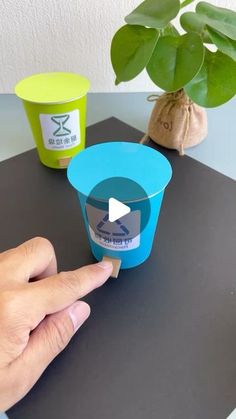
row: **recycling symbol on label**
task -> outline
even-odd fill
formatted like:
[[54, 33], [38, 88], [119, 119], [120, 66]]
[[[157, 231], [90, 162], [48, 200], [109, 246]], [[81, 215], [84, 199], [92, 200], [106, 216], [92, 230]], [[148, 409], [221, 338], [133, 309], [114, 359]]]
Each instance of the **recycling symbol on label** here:
[[115, 221], [116, 225], [120, 226], [119, 227], [119, 230], [123, 232], [112, 232], [104, 230], [103, 228], [108, 221], [109, 223], [109, 214], [107, 213], [103, 218], [97, 225], [96, 227], [97, 231], [98, 231], [103, 234], [110, 235], [116, 237], [122, 237], [127, 236], [131, 233], [130, 232], [127, 227], [123, 224], [121, 222], [119, 219]]

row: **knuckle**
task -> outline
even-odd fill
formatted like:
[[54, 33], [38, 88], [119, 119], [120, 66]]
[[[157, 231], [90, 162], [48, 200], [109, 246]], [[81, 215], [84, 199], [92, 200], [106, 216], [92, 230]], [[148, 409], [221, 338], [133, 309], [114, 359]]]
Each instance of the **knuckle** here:
[[94, 288], [94, 283], [95, 285], [94, 279], [97, 277], [94, 275], [93, 268], [95, 267], [91, 266], [85, 266], [81, 268], [80, 268], [76, 275], [77, 275], [77, 281], [79, 281], [80, 285], [81, 296], [83, 294], [85, 290], [90, 291]]
[[75, 271], [70, 271], [66, 272], [60, 272], [58, 275], [60, 284], [64, 290], [68, 291], [68, 293], [74, 294], [76, 291], [76, 294], [80, 294], [80, 292], [82, 289], [81, 280], [78, 274], [77, 275]]
[[50, 320], [49, 334], [50, 334], [49, 338], [49, 342], [51, 346], [51, 349], [53, 353], [57, 353], [62, 351], [68, 343], [71, 337], [72, 333], [71, 327], [69, 323], [66, 319], [57, 318], [56, 316], [52, 316]]
[[51, 242], [46, 238], [39, 236], [38, 236], [26, 242], [22, 245], [22, 250], [25, 256], [27, 257], [33, 253], [39, 247], [44, 247], [45, 251], [53, 253], [54, 252], [54, 248]]
[[54, 250], [54, 248], [52, 244], [47, 238], [39, 236], [38, 236], [31, 240], [37, 244], [42, 245], [51, 249]]
[[90, 266], [85, 266], [81, 268], [80, 267], [81, 275], [82, 277], [84, 282], [88, 283], [92, 282], [93, 272], [94, 266], [92, 265]]

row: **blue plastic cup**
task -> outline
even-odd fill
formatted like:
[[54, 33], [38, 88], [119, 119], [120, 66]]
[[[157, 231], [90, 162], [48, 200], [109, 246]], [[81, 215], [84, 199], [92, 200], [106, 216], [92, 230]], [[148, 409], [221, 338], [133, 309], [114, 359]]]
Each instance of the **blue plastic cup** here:
[[[137, 266], [145, 261], [151, 253], [153, 242], [165, 189], [171, 179], [172, 171], [170, 163], [162, 154], [147, 146], [135, 143], [123, 142], [108, 142], [89, 147], [75, 156], [70, 162], [67, 173], [69, 181], [77, 191], [88, 236], [93, 255], [99, 261], [105, 256], [121, 259], [121, 269], [131, 268]], [[131, 208], [131, 212], [127, 216], [126, 223], [131, 224], [139, 223], [139, 231], [132, 237], [117, 239], [108, 238], [102, 233], [97, 234], [91, 227], [91, 218], [102, 219], [104, 224], [108, 216], [108, 196], [104, 197], [102, 191], [96, 192], [96, 196], [91, 195], [98, 184], [112, 178], [124, 178], [129, 179], [139, 185], [145, 192], [146, 198], [133, 195], [129, 189], [123, 188], [119, 196], [118, 191], [114, 191], [115, 197]], [[145, 199], [149, 202], [149, 214], [147, 219], [147, 203]], [[127, 225], [128, 230], [132, 230], [132, 226]]]

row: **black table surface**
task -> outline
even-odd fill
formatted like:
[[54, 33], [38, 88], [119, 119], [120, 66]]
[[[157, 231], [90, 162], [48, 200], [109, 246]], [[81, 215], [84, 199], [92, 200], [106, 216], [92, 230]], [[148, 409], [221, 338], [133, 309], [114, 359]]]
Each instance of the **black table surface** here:
[[[111, 280], [103, 287], [86, 298], [92, 309], [92, 315], [86, 324], [73, 339], [65, 351], [55, 359], [29, 394], [8, 412], [9, 419], [225, 419], [236, 406], [236, 183], [230, 179], [188, 157], [180, 158], [176, 152], [159, 148], [150, 143], [168, 157], [173, 167], [173, 178], [166, 192], [152, 253], [148, 261], [135, 269], [121, 271], [118, 280]], [[0, 252], [36, 235], [44, 236], [51, 240], [55, 248], [59, 263], [59, 269], [72, 269], [93, 261], [75, 191], [68, 184], [65, 171], [55, 171], [42, 166], [38, 160], [36, 150], [32, 150], [0, 163], [0, 217], [1, 223]], [[116, 140], [138, 141], [143, 134], [113, 117], [87, 128], [87, 144]], [[144, 175], [149, 176], [148, 167]]]

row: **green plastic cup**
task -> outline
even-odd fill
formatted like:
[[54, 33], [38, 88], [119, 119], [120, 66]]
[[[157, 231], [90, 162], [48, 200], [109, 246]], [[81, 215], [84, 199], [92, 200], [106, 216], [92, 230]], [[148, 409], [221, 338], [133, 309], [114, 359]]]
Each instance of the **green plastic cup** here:
[[48, 167], [57, 169], [66, 168], [71, 158], [85, 147], [86, 107], [86, 96], [90, 86], [89, 82], [86, 78], [74, 73], [55, 72], [49, 73], [36, 74], [21, 81], [16, 85], [15, 90], [16, 95], [21, 98], [27, 115], [38, 151], [40, 161]]

